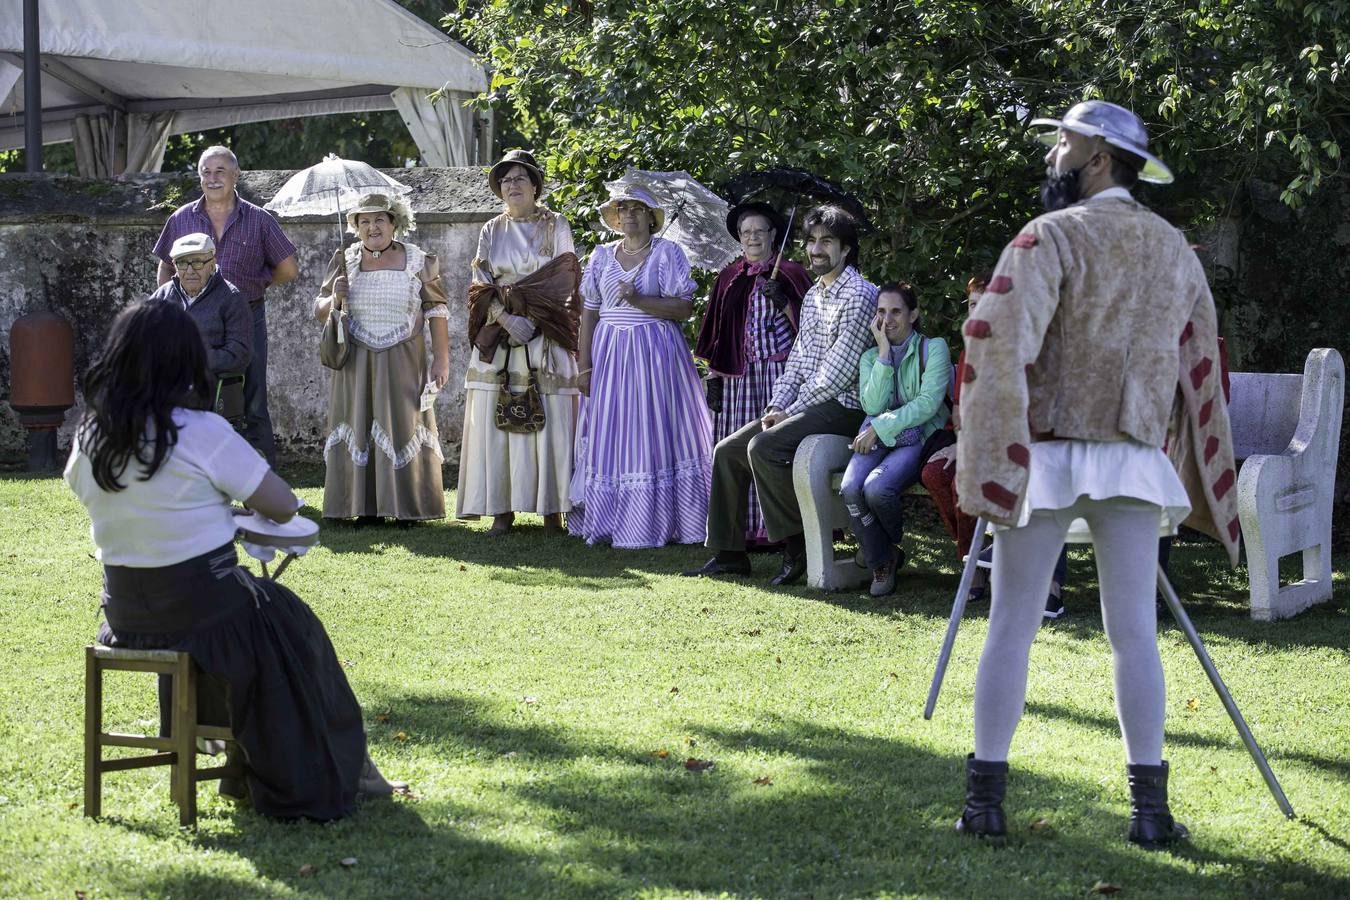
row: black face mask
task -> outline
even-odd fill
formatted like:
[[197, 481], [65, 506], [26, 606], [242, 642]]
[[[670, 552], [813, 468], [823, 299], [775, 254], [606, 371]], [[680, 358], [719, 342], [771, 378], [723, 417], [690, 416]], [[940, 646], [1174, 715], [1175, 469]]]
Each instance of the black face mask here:
[[1043, 207], [1051, 212], [1068, 207], [1080, 200], [1080, 174], [1085, 165], [1060, 173], [1048, 172], [1041, 185], [1040, 196]]

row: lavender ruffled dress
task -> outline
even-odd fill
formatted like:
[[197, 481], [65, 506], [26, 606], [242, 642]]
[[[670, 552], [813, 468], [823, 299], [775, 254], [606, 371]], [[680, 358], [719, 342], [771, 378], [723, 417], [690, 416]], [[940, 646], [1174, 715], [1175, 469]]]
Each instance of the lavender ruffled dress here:
[[619, 299], [619, 284], [631, 280], [638, 295], [689, 299], [695, 288], [683, 250], [671, 242], [657, 237], [646, 261], [626, 273], [615, 259], [615, 244], [598, 246], [588, 264], [580, 287], [587, 308], [601, 313], [592, 340], [591, 396], [582, 399], [577, 435], [568, 530], [591, 544], [605, 542], [620, 548], [650, 548], [672, 543], [703, 543], [711, 478], [712, 426], [697, 373], [679, 323], [651, 316]]

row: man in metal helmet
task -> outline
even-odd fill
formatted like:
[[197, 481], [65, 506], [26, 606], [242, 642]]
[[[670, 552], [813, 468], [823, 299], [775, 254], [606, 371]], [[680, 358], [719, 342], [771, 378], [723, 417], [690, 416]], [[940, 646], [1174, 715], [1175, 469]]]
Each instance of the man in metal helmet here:
[[975, 752], [968, 756], [966, 801], [957, 831], [1000, 840], [1007, 832], [1002, 808], [1009, 747], [1024, 706], [1029, 648], [1040, 624], [1051, 573], [1066, 537], [1090, 529], [1098, 565], [1104, 627], [1113, 652], [1116, 713], [1121, 726], [1132, 802], [1127, 838], [1152, 849], [1188, 836], [1169, 813], [1166, 763], [1162, 758], [1164, 707], [1163, 673], [1157, 647], [1154, 590], [1158, 538], [1184, 522], [1220, 538], [1236, 565], [1238, 524], [1231, 433], [1220, 386], [1215, 309], [1202, 266], [1182, 234], [1130, 195], [1137, 180], [1168, 184], [1173, 175], [1149, 150], [1146, 128], [1134, 113], [1110, 102], [1090, 101], [1074, 105], [1062, 119], [1035, 119], [1031, 124], [1050, 126], [1042, 199], [1049, 212], [1030, 221], [1006, 247], [978, 308], [964, 326], [966, 353], [956, 482], [962, 510], [995, 523], [990, 621], [975, 688]]

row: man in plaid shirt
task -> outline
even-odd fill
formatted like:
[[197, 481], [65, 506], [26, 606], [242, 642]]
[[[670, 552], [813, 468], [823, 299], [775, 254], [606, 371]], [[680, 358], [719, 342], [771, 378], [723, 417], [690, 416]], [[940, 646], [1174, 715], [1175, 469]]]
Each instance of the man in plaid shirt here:
[[249, 306], [252, 316], [252, 354], [245, 375], [245, 437], [275, 467], [275, 442], [267, 401], [266, 379], [267, 361], [267, 333], [263, 294], [268, 286], [289, 282], [298, 276], [296, 249], [270, 213], [240, 197], [235, 190], [240, 171], [236, 155], [224, 146], [213, 146], [204, 150], [197, 165], [203, 196], [196, 201], [182, 206], [168, 218], [153, 252], [159, 260], [158, 282], [161, 286], [175, 277], [170, 252], [175, 240], [191, 233], [205, 233], [213, 238], [216, 248], [216, 264], [223, 278], [236, 287]]
[[794, 584], [805, 574], [806, 560], [801, 518], [792, 478], [792, 462], [798, 445], [812, 434], [838, 434], [852, 439], [865, 419], [857, 395], [858, 361], [871, 340], [869, 323], [875, 312], [877, 288], [858, 273], [857, 221], [839, 206], [827, 205], [811, 210], [803, 224], [811, 269], [818, 279], [803, 299], [800, 331], [763, 417], [725, 438], [715, 447], [706, 545], [717, 552], [702, 568], [684, 573], [693, 577], [751, 573], [744, 532], [748, 490], [753, 481], [762, 509], [769, 540], [785, 543], [782, 567], [769, 583], [776, 585]]

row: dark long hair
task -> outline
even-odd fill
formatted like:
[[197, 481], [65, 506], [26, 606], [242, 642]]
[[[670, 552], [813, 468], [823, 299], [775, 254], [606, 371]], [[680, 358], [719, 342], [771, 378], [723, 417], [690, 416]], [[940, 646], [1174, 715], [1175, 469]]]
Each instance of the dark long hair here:
[[821, 226], [827, 234], [836, 238], [849, 247], [846, 257], [846, 264], [857, 267], [859, 258], [858, 219], [838, 205], [826, 204], [811, 209], [803, 221], [802, 232], [804, 239], [809, 239], [812, 230]]
[[81, 449], [90, 459], [96, 483], [105, 491], [114, 492], [125, 488], [119, 479], [133, 457], [142, 468], [139, 480], [148, 481], [158, 470], [178, 440], [178, 428], [171, 415], [175, 407], [210, 409], [209, 383], [206, 350], [197, 324], [175, 303], [154, 301], [135, 304], [116, 316], [103, 348], [84, 376], [85, 412], [76, 431]]

